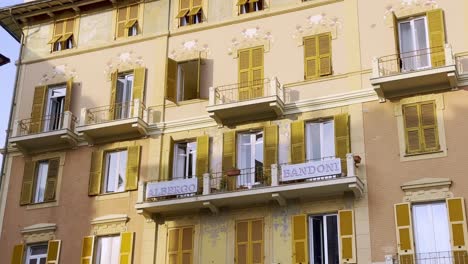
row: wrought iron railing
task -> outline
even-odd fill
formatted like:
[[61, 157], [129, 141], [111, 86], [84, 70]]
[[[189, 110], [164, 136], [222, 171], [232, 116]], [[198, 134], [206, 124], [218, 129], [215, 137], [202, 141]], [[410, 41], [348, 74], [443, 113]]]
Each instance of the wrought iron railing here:
[[120, 103], [93, 108], [86, 109], [85, 118], [84, 116], [85, 125], [97, 124], [126, 119], [138, 117], [143, 118], [146, 108], [144, 104], [138, 100]]
[[243, 169], [235, 169], [227, 171], [212, 173], [210, 176], [210, 193], [216, 193], [246, 190], [260, 187], [269, 186], [269, 178], [271, 175], [271, 167], [258, 166], [258, 167], [249, 168]]
[[284, 101], [284, 92], [283, 88], [279, 82], [276, 78], [270, 79], [266, 78], [264, 79], [244, 82], [221, 86], [214, 88], [214, 98], [212, 104], [219, 105], [239, 102], [252, 100], [265, 97], [273, 96], [277, 96]]
[[77, 118], [68, 111], [63, 113], [52, 115], [43, 116], [41, 119], [36, 119], [30, 118], [17, 121], [16, 133], [15, 131], [14, 136], [23, 136], [42, 133], [60, 130], [67, 129], [71, 131], [75, 131], [75, 127], [77, 123]]
[[414, 259], [412, 255], [406, 255], [398, 256], [394, 257], [393, 264], [468, 264], [468, 255], [466, 251], [446, 251], [442, 252], [421, 253], [415, 254]]

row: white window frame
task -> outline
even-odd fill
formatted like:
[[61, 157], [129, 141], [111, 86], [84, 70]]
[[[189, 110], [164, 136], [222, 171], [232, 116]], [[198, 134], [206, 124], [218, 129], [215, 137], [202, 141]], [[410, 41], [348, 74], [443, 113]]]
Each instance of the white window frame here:
[[[339, 240], [338, 214], [324, 214], [322, 215], [309, 215], [308, 218], [308, 222], [309, 228], [308, 237], [310, 242], [309, 245], [309, 263], [320, 264], [328, 264], [328, 243], [327, 224], [328, 226], [326, 219], [329, 217], [335, 217], [337, 221], [337, 227], [336, 225], [337, 235], [337, 240]], [[313, 230], [314, 232], [313, 226], [314, 224], [313, 217], [322, 217], [322, 230], [323, 234], [322, 238], [321, 236], [323, 249], [322, 256], [324, 257], [323, 262], [324, 263], [315, 263], [313, 262], [314, 258], [314, 237]], [[337, 244], [338, 248], [338, 256], [340, 251], [340, 246], [338, 242]]]
[[[118, 119], [122, 119], [129, 118], [130, 116], [132, 105], [133, 96], [134, 78], [134, 72], [130, 73], [124, 73], [119, 75], [117, 79], [116, 95], [115, 118]], [[122, 89], [122, 98], [118, 99], [119, 89]]]
[[[192, 141], [190, 142], [183, 142], [175, 143], [173, 147], [174, 147], [173, 173], [173, 180], [180, 179], [187, 179], [196, 177], [196, 170], [197, 148], [197, 141]], [[185, 168], [181, 176], [179, 165], [179, 161], [183, 161], [184, 167]], [[185, 148], [185, 153], [179, 153], [179, 149]], [[191, 165], [192, 171], [192, 175], [189, 175], [189, 169]]]
[[[307, 122], [305, 130], [306, 134], [305, 138], [306, 146], [306, 160], [309, 161], [319, 160], [330, 159], [334, 158], [336, 154], [335, 151], [335, 139], [334, 128], [335, 124], [333, 118], [328, 120], [324, 120]], [[313, 142], [312, 133], [313, 126], [319, 125], [320, 136], [320, 140], [319, 144], [320, 150], [320, 157], [313, 157], [314, 152], [314, 148], [318, 142]], [[332, 132], [334, 133], [330, 136], [330, 133], [326, 133], [326, 125], [331, 123], [332, 127]], [[331, 137], [331, 142], [326, 142], [328, 137]], [[331, 148], [326, 150], [326, 147]], [[325, 148], [322, 146], [326, 146]]]
[[[260, 150], [262, 158], [262, 164], [264, 163], [264, 159], [263, 155], [264, 149], [264, 135], [263, 131], [254, 131], [250, 132], [243, 132], [237, 134], [237, 161], [238, 167], [241, 171], [241, 175], [238, 176], [237, 187], [244, 186], [248, 188], [252, 188], [253, 186], [261, 184], [261, 182], [258, 182], [255, 177], [258, 172], [255, 164], [257, 152], [257, 144], [261, 144], [261, 150]], [[250, 142], [246, 144], [250, 145], [250, 156], [251, 158], [249, 166], [241, 166], [240, 162], [245, 153], [242, 153], [242, 136], [250, 135]], [[261, 140], [259, 141], [256, 140], [257, 135], [261, 135]], [[261, 170], [260, 173], [264, 173]]]
[[[120, 254], [121, 243], [121, 239], [120, 235], [109, 235], [107, 236], [98, 236], [96, 239], [96, 247], [94, 261], [95, 264], [111, 264], [118, 263], [119, 258]], [[109, 262], [102, 259], [103, 257], [103, 252], [105, 257], [107, 254], [102, 250], [110, 250], [109, 257], [110, 257], [110, 261]], [[103, 246], [104, 242], [106, 247], [104, 249]]]
[[[418, 17], [414, 17], [398, 21], [398, 32], [400, 52], [399, 58], [401, 59], [403, 64], [401, 69], [405, 72], [415, 70], [420, 70], [427, 69], [432, 67], [431, 62], [430, 49], [429, 36], [429, 32], [428, 24], [426, 16], [420, 16]], [[412, 36], [412, 41], [413, 51], [408, 51], [403, 53], [407, 53], [411, 52], [409, 59], [413, 58], [418, 59], [419, 54], [426, 55], [427, 65], [420, 66], [421, 62], [411, 62], [411, 67], [405, 69], [405, 60], [409, 60], [401, 55], [403, 54], [401, 49], [402, 45], [402, 39], [403, 41], [401, 26], [404, 23], [410, 23], [410, 25]], [[415, 21], [420, 19], [424, 20], [426, 40], [426, 50], [423, 50], [416, 48], [420, 46], [417, 39], [416, 32]], [[416, 65], [416, 67], [413, 66]]]
[[[104, 183], [102, 193], [117, 193], [125, 191], [126, 177], [127, 177], [126, 172], [127, 167], [128, 153], [127, 149], [119, 149], [121, 150], [116, 150], [105, 152], [105, 162]], [[111, 176], [110, 171], [111, 158], [116, 156], [116, 162], [117, 162], [114, 173], [111, 175], [115, 178], [113, 179], [114, 185], [111, 191], [108, 188], [110, 176]], [[119, 188], [118, 175], [121, 170], [124, 171], [123, 180], [122, 186]], [[125, 159], [122, 161], [126, 164], [121, 164], [122, 154], [125, 153]]]
[[34, 198], [33, 202], [36, 203], [41, 203], [45, 201], [45, 192], [49, 167], [49, 161], [47, 160], [41, 160], [43, 161], [38, 161], [36, 164], [35, 178], [34, 191]]
[[[36, 260], [36, 264], [37, 262], [39, 264], [41, 259], [45, 259], [43, 260], [45, 261], [47, 257], [48, 244], [44, 243], [40, 243], [42, 244], [36, 244], [28, 245], [26, 251], [26, 256], [25, 263], [28, 264], [33, 260]], [[32, 255], [32, 248], [35, 247], [45, 247], [46, 249], [45, 253], [42, 254]]]
[[[45, 116], [46, 116], [44, 128], [44, 132], [57, 130], [61, 129], [62, 125], [64, 109], [66, 94], [66, 85], [57, 85], [59, 86], [50, 87], [47, 92], [47, 98], [46, 111]], [[58, 100], [58, 98], [63, 98], [59, 102], [59, 107], [60, 109], [58, 113], [52, 113], [54, 103], [53, 102]], [[55, 94], [57, 91], [59, 95]], [[54, 122], [51, 120], [54, 119]]]

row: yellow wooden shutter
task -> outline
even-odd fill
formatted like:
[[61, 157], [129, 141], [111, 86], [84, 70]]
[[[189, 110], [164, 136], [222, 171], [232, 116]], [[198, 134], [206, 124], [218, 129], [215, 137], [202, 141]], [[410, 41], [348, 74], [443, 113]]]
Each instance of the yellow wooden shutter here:
[[419, 112], [419, 108], [417, 104], [413, 104], [409, 105], [403, 105], [403, 114], [405, 131], [406, 151], [408, 154], [422, 151], [421, 141], [420, 136], [420, 127]]
[[179, 10], [188, 9], [190, 9], [190, 2], [192, 1], [188, 0], [180, 0], [180, 3]]
[[126, 183], [125, 190], [129, 191], [130, 190], [137, 190], [138, 188], [139, 171], [140, 163], [141, 147], [139, 146], [131, 146], [126, 150], [128, 151], [127, 156], [126, 179]]
[[345, 114], [341, 114], [334, 116], [335, 144], [335, 153], [336, 157], [341, 159], [342, 171], [345, 175], [347, 171], [346, 154], [351, 152], [350, 136], [349, 121], [349, 116], [346, 112]]
[[171, 264], [179, 264], [179, 258], [180, 260], [179, 253], [180, 249], [179, 244], [181, 243], [179, 237], [180, 237], [179, 232], [180, 234], [181, 230], [177, 228], [173, 228], [175, 229], [170, 229], [168, 232], [168, 245], [167, 249], [168, 257], [168, 263]]
[[239, 85], [239, 101], [246, 100], [250, 99], [250, 87], [251, 83], [250, 82], [251, 78], [250, 75], [251, 55], [251, 51], [250, 49], [246, 49], [244, 50], [240, 50], [238, 53], [238, 59], [239, 71], [238, 75], [239, 81], [238, 79]]
[[116, 100], [117, 92], [117, 86], [118, 72], [117, 70], [111, 73], [111, 88], [110, 101], [109, 120], [113, 120], [115, 117]]
[[118, 38], [126, 36], [125, 35], [126, 31], [126, 27], [125, 27], [127, 20], [127, 10], [129, 9], [125, 6], [126, 7], [121, 7], [117, 9], [117, 23], [116, 28], [117, 33], [116, 34]]
[[166, 98], [171, 101], [174, 102], [178, 101], [177, 100], [177, 77], [178, 67], [177, 62], [169, 58], [167, 60], [167, 70], [166, 91]]
[[[223, 147], [222, 166], [222, 170], [225, 171], [229, 170], [236, 167], [236, 132], [234, 131], [228, 131], [223, 134]], [[228, 190], [235, 190], [237, 187], [237, 177], [227, 177], [227, 186]]]
[[63, 32], [61, 38], [57, 41], [64, 42], [68, 40], [68, 39], [72, 38], [74, 30], [74, 23], [75, 19], [68, 19], [63, 21], [64, 29], [63, 27]]
[[420, 104], [421, 126], [421, 133], [422, 133], [421, 137], [424, 151], [435, 151], [440, 149], [438, 137], [437, 119], [436, 114], [436, 107], [434, 102], [426, 102]]
[[332, 49], [331, 48], [331, 35], [330, 33], [326, 33], [318, 36], [318, 44], [319, 50], [318, 48], [319, 60], [319, 70], [320, 76], [328, 75], [332, 73], [331, 54]]
[[179, 239], [181, 242], [180, 247], [181, 251], [179, 255], [180, 255], [181, 259], [178, 263], [185, 264], [192, 264], [193, 262], [193, 256], [194, 234], [194, 228], [192, 227], [184, 227], [183, 229], [182, 227], [180, 232], [181, 238]]
[[208, 134], [203, 136], [197, 137], [196, 166], [196, 175], [198, 179], [198, 189], [201, 190], [203, 189], [203, 174], [209, 172], [209, 138]]
[[73, 78], [71, 78], [67, 81], [66, 86], [66, 94], [65, 98], [64, 111], [71, 111], [72, 91], [73, 93]]
[[59, 240], [49, 240], [48, 243], [47, 255], [46, 264], [58, 264], [59, 262], [60, 255], [61, 241]]
[[81, 259], [80, 264], [91, 264], [93, 263], [94, 247], [95, 237], [93, 236], [88, 236], [83, 238], [82, 246]]
[[23, 264], [23, 257], [25, 245], [23, 244], [18, 244], [13, 247], [13, 252], [11, 262], [11, 264]]
[[32, 107], [31, 114], [31, 123], [29, 129], [29, 133], [37, 133], [41, 131], [42, 130], [42, 126], [44, 113], [45, 100], [46, 96], [47, 86], [37, 86], [35, 88]]
[[255, 264], [259, 264], [263, 263], [264, 255], [264, 234], [263, 230], [264, 228], [263, 219], [258, 219], [254, 220], [251, 220], [249, 224], [250, 224], [250, 232], [249, 258], [250, 262], [249, 263]]
[[264, 128], [264, 167], [265, 184], [270, 186], [271, 182], [271, 164], [277, 164], [278, 156], [278, 125], [271, 125]]
[[308, 232], [307, 215], [296, 215], [292, 217], [292, 263], [295, 264], [304, 264], [309, 263], [308, 258]]
[[133, 99], [139, 99], [142, 104], [144, 103], [145, 82], [145, 76], [146, 70], [144, 67], [134, 68], [134, 74], [133, 93]]
[[310, 37], [304, 38], [304, 64], [305, 74], [304, 72], [305, 79], [312, 79], [318, 77], [318, 63], [317, 40], [316, 36], [314, 36]]
[[356, 253], [355, 238], [354, 219], [354, 215], [353, 210], [341, 210], [338, 212], [340, 236], [340, 248], [341, 250], [340, 255], [341, 259], [340, 263], [356, 263]]
[[235, 228], [236, 236], [236, 242], [235, 259], [235, 263], [241, 264], [245, 264], [249, 263], [248, 258], [249, 252], [249, 222], [247, 221], [238, 221], [236, 224], [236, 230]]
[[454, 264], [464, 264], [468, 263], [468, 252], [467, 241], [468, 237], [467, 230], [466, 214], [465, 209], [464, 198], [458, 197], [454, 198], [447, 198], [446, 202], [447, 204], [449, 221], [451, 240], [451, 244], [454, 257]]
[[173, 176], [173, 168], [174, 150], [174, 141], [172, 137], [169, 137], [169, 147], [167, 150], [168, 155], [167, 159], [166, 168], [166, 180], [172, 180]]
[[101, 150], [97, 150], [92, 153], [91, 160], [91, 167], [90, 172], [89, 187], [88, 194], [91, 195], [97, 195], [100, 193], [101, 187], [101, 182], [103, 166], [104, 152]]
[[264, 50], [262, 45], [261, 47], [257, 47], [252, 49], [251, 56], [251, 80], [250, 80], [252, 84], [251, 93], [251, 98], [254, 98], [263, 97], [264, 93], [263, 89], [264, 87], [264, 55]]
[[413, 233], [411, 215], [411, 207], [410, 203], [402, 203], [400, 204], [395, 204], [394, 206], [396, 227], [397, 239], [397, 249], [400, 263], [410, 264], [414, 263]]
[[436, 10], [431, 10], [427, 12], [427, 17], [429, 40], [431, 51], [431, 61], [432, 67], [436, 67], [445, 66], [445, 54], [444, 50], [445, 42], [445, 29], [443, 11], [440, 9], [434, 9]]
[[291, 125], [291, 150], [290, 148], [291, 156], [291, 163], [294, 164], [301, 163], [305, 162], [306, 157], [305, 150], [305, 125], [303, 120], [297, 120], [299, 121], [292, 122]]
[[54, 44], [62, 38], [64, 27], [64, 21], [56, 21], [54, 24], [53, 35], [52, 39], [47, 43], [49, 44]]
[[133, 5], [132, 4], [129, 8], [128, 20], [135, 20], [135, 22], [138, 18], [139, 5], [137, 4]]
[[31, 161], [26, 161], [25, 164], [23, 175], [22, 187], [20, 199], [20, 205], [23, 205], [30, 204], [32, 199], [34, 181], [35, 175], [35, 171], [36, 163]]
[[56, 192], [58, 177], [59, 168], [60, 164], [60, 158], [55, 158], [57, 159], [53, 159], [49, 160], [48, 165], [47, 181], [45, 191], [45, 201], [52, 201], [56, 200]]
[[133, 245], [134, 237], [134, 233], [132, 232], [122, 232], [120, 235], [121, 242], [120, 251], [120, 255], [119, 260], [120, 258], [119, 264], [130, 264], [132, 263]]

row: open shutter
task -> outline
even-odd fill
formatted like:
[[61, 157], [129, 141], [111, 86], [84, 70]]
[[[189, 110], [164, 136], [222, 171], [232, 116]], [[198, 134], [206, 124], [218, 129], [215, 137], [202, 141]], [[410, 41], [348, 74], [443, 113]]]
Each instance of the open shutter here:
[[144, 67], [134, 68], [134, 74], [133, 93], [133, 100], [138, 99], [139, 99], [141, 104], [145, 103], [144, 102], [145, 82], [145, 76], [146, 70]]
[[271, 125], [264, 128], [264, 167], [265, 184], [270, 185], [271, 183], [271, 164], [277, 164], [278, 156], [278, 125]]
[[58, 264], [60, 255], [61, 241], [59, 240], [49, 240], [48, 244], [47, 255], [46, 264]]
[[166, 95], [166, 99], [167, 99], [175, 103], [177, 100], [177, 71], [178, 73], [177, 66], [178, 68], [177, 62], [169, 58], [167, 60], [167, 66]]
[[335, 153], [336, 157], [341, 159], [342, 172], [346, 175], [347, 169], [346, 158], [346, 154], [351, 152], [350, 139], [349, 116], [346, 112], [345, 114], [341, 114], [334, 116], [335, 138]]
[[24, 205], [29, 204], [31, 203], [33, 190], [35, 171], [35, 167], [36, 163], [31, 161], [26, 161], [25, 164], [23, 175], [22, 187], [20, 199], [20, 205]]
[[341, 250], [340, 255], [341, 260], [340, 263], [356, 263], [356, 252], [355, 239], [354, 218], [354, 214], [352, 210], [342, 210], [338, 212], [339, 217], [340, 247]]
[[37, 133], [41, 131], [42, 127], [43, 118], [44, 112], [45, 99], [47, 88], [47, 86], [37, 86], [35, 88], [31, 113], [31, 121], [29, 129], [29, 133]]
[[71, 111], [72, 91], [73, 93], [73, 78], [71, 78], [67, 81], [66, 86], [66, 94], [65, 98], [64, 111]]
[[305, 152], [305, 134], [304, 136], [305, 130], [305, 125], [303, 120], [297, 120], [299, 121], [292, 122], [291, 125], [291, 162], [292, 164], [296, 164], [305, 162], [306, 155]]
[[319, 56], [319, 72], [320, 76], [328, 75], [331, 74], [332, 70], [331, 59], [331, 34], [329, 33], [325, 33], [327, 34], [322, 34], [318, 36], [318, 42], [319, 50], [318, 48]]
[[59, 21], [54, 23], [54, 31], [52, 39], [47, 43], [52, 45], [59, 41], [62, 38], [64, 29], [65, 28], [64, 21]]
[[467, 241], [468, 237], [467, 232], [467, 227], [465, 207], [464, 202], [464, 198], [458, 197], [456, 198], [449, 198], [446, 200], [450, 225], [451, 244], [454, 257], [454, 264], [461, 264], [468, 263], [468, 252]]
[[444, 50], [445, 42], [445, 31], [444, 18], [442, 9], [434, 9], [436, 10], [431, 10], [427, 12], [428, 27], [429, 35], [429, 39], [431, 55], [431, 61], [432, 67], [436, 67], [445, 66], [445, 54]]
[[247, 221], [238, 221], [236, 224], [236, 228], [235, 230], [236, 234], [236, 238], [235, 263], [249, 263], [248, 259], [249, 251], [249, 222]]
[[168, 263], [179, 263], [179, 259], [180, 259], [179, 255], [180, 247], [179, 248], [180, 243], [179, 234], [181, 230], [178, 228], [173, 228], [175, 229], [170, 229], [168, 232], [168, 245], [167, 249], [168, 257]]
[[436, 107], [434, 102], [428, 102], [420, 104], [421, 120], [421, 130], [422, 134], [421, 137], [423, 140], [423, 147], [424, 151], [435, 151], [440, 149], [438, 137], [438, 133], [436, 113]]
[[174, 151], [174, 141], [172, 137], [169, 137], [169, 146], [167, 150], [168, 155], [167, 159], [166, 168], [166, 176], [165, 180], [172, 180], [173, 176], [173, 169]]
[[124, 37], [126, 32], [126, 27], [125, 27], [127, 20], [127, 6], [122, 7], [118, 8], [117, 13], [117, 23], [116, 27], [117, 27], [116, 37], [119, 38]]
[[60, 158], [55, 158], [57, 159], [53, 159], [49, 160], [48, 164], [48, 168], [47, 181], [45, 191], [45, 202], [57, 200], [55, 199], [58, 177], [59, 168], [60, 164]]
[[203, 174], [209, 172], [209, 138], [208, 134], [203, 136], [197, 137], [196, 166], [196, 175], [198, 179], [198, 187], [199, 191], [204, 189], [203, 188]]
[[13, 251], [12, 257], [11, 264], [23, 264], [23, 256], [25, 249], [25, 245], [23, 244], [19, 244], [14, 246]]
[[292, 251], [293, 255], [292, 258], [293, 264], [304, 264], [309, 263], [308, 258], [308, 238], [307, 240], [308, 232], [307, 215], [296, 215], [292, 217]]
[[[125, 25], [125, 33], [128, 34], [129, 34], [129, 28], [133, 27], [136, 23], [138, 27], [138, 20], [139, 6], [140, 5], [137, 4], [129, 6], [129, 12], [127, 21]], [[139, 31], [139, 29], [137, 29], [137, 34]]]
[[303, 44], [304, 42], [304, 64], [305, 74], [304, 72], [305, 79], [310, 79], [318, 77], [318, 66], [317, 41], [317, 37], [315, 36], [311, 36], [313, 37], [308, 37], [304, 39]]
[[130, 264], [132, 263], [133, 245], [134, 237], [134, 233], [132, 232], [122, 232], [120, 236], [121, 239], [120, 256], [119, 258], [120, 260], [119, 264]]
[[193, 262], [193, 255], [194, 235], [194, 228], [192, 227], [186, 227], [181, 229], [181, 233], [180, 233], [182, 237], [180, 238], [181, 242], [180, 249], [181, 247], [181, 261], [177, 263], [186, 264], [192, 264]]
[[408, 154], [422, 151], [421, 145], [420, 130], [419, 110], [417, 104], [410, 105], [403, 105], [403, 114], [405, 131], [406, 151]]
[[140, 165], [140, 161], [141, 147], [139, 146], [131, 146], [127, 149], [128, 153], [127, 157], [126, 178], [126, 183], [125, 190], [129, 191], [132, 190], [137, 190], [138, 188], [139, 169]]
[[93, 259], [94, 247], [95, 237], [93, 236], [88, 236], [83, 238], [82, 247], [81, 257], [81, 261], [80, 264], [91, 264], [93, 263]]
[[249, 83], [251, 79], [250, 74], [250, 69], [251, 61], [250, 63], [251, 55], [250, 57], [251, 50], [249, 49], [245, 49], [247, 50], [243, 50], [239, 51], [238, 56], [239, 71], [238, 76], [239, 80], [239, 92], [238, 96], [239, 101], [246, 100], [250, 99], [250, 86], [251, 84]]
[[196, 98], [199, 99], [201, 98], [200, 85], [201, 87], [201, 64], [202, 66], [201, 60], [200, 53], [199, 51], [197, 62], [197, 77]]
[[113, 120], [115, 117], [116, 100], [117, 92], [117, 87], [118, 71], [115, 71], [111, 73], [111, 86], [110, 103], [109, 116], [109, 120]]
[[[223, 148], [222, 165], [222, 169], [224, 172], [231, 169], [236, 167], [236, 132], [234, 131], [228, 131], [223, 134]], [[235, 190], [237, 186], [237, 177], [227, 177], [227, 186], [228, 190]]]
[[410, 203], [403, 203], [394, 205], [397, 237], [397, 249], [399, 257], [399, 263], [410, 264], [414, 263], [413, 233], [411, 215], [411, 207]]
[[89, 185], [88, 195], [98, 195], [100, 192], [101, 186], [101, 182], [103, 165], [104, 153], [101, 149], [92, 153], [90, 174]]
[[264, 80], [263, 82], [264, 76], [264, 50], [262, 45], [261, 47], [257, 47], [252, 49], [251, 56], [251, 68], [252, 80], [251, 97], [250, 99], [261, 97], [263, 97], [264, 93], [263, 89], [264, 87]]

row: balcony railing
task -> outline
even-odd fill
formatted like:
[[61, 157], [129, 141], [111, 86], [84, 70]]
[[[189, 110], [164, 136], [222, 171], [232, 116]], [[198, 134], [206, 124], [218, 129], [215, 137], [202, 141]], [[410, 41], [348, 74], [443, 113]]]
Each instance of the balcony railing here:
[[144, 119], [146, 116], [146, 106], [138, 99], [133, 100], [135, 101], [131, 101], [93, 108], [83, 108], [81, 113], [80, 126], [98, 124], [120, 120], [128, 119], [133, 118], [139, 118]]
[[460, 251], [456, 252], [448, 251], [443, 252], [421, 253], [415, 254], [414, 262], [410, 254], [408, 257], [404, 256], [399, 257], [398, 255], [393, 258], [393, 264], [468, 264], [468, 256], [466, 251]]
[[458, 73], [459, 75], [464, 77], [468, 76], [468, 54], [463, 54], [461, 55], [457, 55], [456, 60], [457, 67]]
[[13, 135], [15, 137], [31, 135], [43, 133], [56, 131], [66, 129], [75, 132], [75, 127], [77, 123], [77, 119], [71, 112], [67, 111], [66, 112], [54, 115], [48, 115], [39, 120], [34, 120], [30, 118], [17, 121], [14, 128]]

